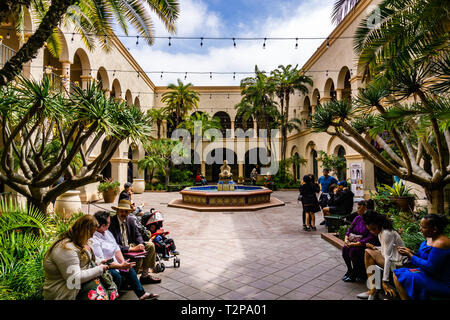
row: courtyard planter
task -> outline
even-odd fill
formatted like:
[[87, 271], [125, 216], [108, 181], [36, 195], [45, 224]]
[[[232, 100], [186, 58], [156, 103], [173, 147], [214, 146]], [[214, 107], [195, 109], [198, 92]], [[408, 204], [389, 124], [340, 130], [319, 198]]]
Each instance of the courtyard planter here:
[[68, 218], [74, 213], [81, 211], [81, 207], [80, 190], [69, 190], [57, 198], [55, 204], [54, 209], [54, 213], [64, 218]]
[[106, 181], [100, 183], [98, 187], [98, 191], [103, 194], [103, 198], [105, 203], [112, 203], [114, 202], [116, 197], [119, 192], [119, 188], [120, 184], [119, 182], [110, 180], [106, 180]]
[[145, 190], [145, 181], [144, 179], [140, 179], [136, 178], [134, 179], [133, 180], [133, 193], [139, 194], [144, 192]]
[[406, 212], [411, 211], [413, 211], [415, 206], [415, 197], [413, 196], [404, 197], [388, 196], [389, 200], [399, 209]]

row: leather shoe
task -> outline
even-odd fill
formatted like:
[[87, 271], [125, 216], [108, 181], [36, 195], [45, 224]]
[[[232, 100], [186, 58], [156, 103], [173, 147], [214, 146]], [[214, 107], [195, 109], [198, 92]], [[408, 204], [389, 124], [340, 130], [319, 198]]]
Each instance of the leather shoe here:
[[143, 276], [141, 276], [140, 279], [141, 284], [151, 284], [160, 283], [161, 281], [161, 279], [153, 277], [149, 275], [145, 277]]

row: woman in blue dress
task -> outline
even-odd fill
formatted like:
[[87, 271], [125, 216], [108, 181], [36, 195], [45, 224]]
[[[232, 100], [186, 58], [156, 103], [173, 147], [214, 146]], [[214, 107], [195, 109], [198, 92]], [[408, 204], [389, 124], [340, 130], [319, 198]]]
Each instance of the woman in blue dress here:
[[420, 223], [421, 231], [427, 240], [422, 243], [417, 253], [412, 252], [410, 249], [403, 247], [398, 247], [398, 252], [402, 255], [410, 257], [411, 261], [415, 268], [401, 268], [394, 270], [394, 282], [401, 299], [404, 300], [426, 300], [433, 296], [441, 298], [450, 298], [450, 239], [443, 233], [448, 222], [444, 215], [431, 214], [424, 217]]

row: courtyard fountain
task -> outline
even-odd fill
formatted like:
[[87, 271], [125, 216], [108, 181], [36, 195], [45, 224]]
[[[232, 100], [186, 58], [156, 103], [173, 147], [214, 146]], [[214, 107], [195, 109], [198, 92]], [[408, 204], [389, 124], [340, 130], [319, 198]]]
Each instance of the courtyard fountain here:
[[285, 203], [274, 197], [271, 198], [272, 190], [261, 186], [251, 186], [237, 185], [233, 180], [231, 169], [225, 159], [223, 164], [220, 168], [219, 181], [217, 185], [188, 187], [179, 192], [183, 198], [172, 200], [168, 205], [171, 207], [175, 207], [200, 211], [251, 211], [284, 205]]

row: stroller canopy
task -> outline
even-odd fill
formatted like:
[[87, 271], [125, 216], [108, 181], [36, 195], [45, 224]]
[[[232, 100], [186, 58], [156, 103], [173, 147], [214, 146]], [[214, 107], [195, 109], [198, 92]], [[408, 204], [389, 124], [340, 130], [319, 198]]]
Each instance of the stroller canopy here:
[[151, 211], [144, 214], [142, 218], [142, 224], [145, 226], [147, 226], [151, 224], [164, 221], [163, 217], [160, 211], [152, 209], [151, 210]]

